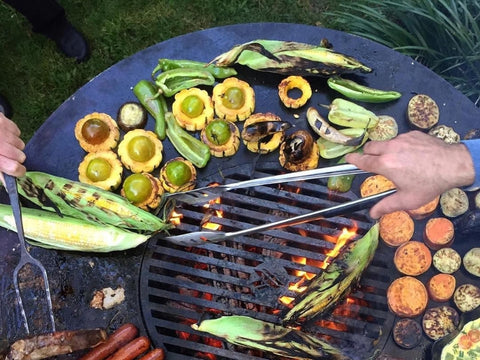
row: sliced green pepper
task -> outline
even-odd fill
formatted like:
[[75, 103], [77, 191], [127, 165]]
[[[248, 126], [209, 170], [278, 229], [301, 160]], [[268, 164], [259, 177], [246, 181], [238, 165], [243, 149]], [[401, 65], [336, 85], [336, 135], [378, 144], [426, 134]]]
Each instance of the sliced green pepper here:
[[[333, 176], [328, 178], [327, 184], [327, 188], [330, 190], [344, 193], [350, 190], [354, 179], [356, 175], [344, 175], [340, 176]], [[337, 164], [345, 164], [346, 162], [345, 155], [340, 158]], [[364, 151], [361, 148], [354, 151], [360, 153]]]
[[164, 96], [171, 97], [181, 90], [201, 85], [212, 85], [215, 83], [215, 79], [209, 71], [195, 68], [177, 68], [160, 73], [156, 78], [155, 83], [159, 88]]
[[163, 58], [159, 59], [157, 67], [153, 70], [152, 75], [153, 77], [159, 71], [168, 71], [173, 69], [184, 68], [189, 68], [196, 69], [205, 70], [211, 73], [214, 77], [218, 79], [222, 79], [233, 76], [237, 75], [237, 71], [231, 67], [222, 67], [207, 63], [198, 61], [191, 60], [175, 59], [169, 59]]
[[336, 76], [334, 77], [330, 77], [327, 81], [328, 86], [332, 89], [338, 91], [346, 97], [350, 99], [373, 103], [381, 103], [390, 101], [395, 100], [401, 97], [402, 93], [395, 91], [388, 91], [376, 89], [359, 84], [351, 80]]
[[152, 116], [155, 120], [155, 132], [161, 140], [165, 139], [166, 135], [165, 114], [167, 107], [165, 98], [161, 95], [152, 83], [146, 80], [141, 80], [133, 87], [133, 92], [140, 102], [147, 110]]
[[204, 143], [190, 134], [179, 125], [171, 112], [166, 112], [165, 118], [167, 126], [166, 133], [170, 141], [178, 152], [186, 159], [190, 161], [199, 168], [202, 168], [206, 166], [210, 158], [210, 148]]
[[346, 135], [355, 137], [360, 136], [363, 132], [365, 136], [362, 143], [356, 146], [348, 146], [331, 142], [322, 138], [321, 137], [317, 139], [317, 143], [321, 157], [327, 159], [333, 159], [354, 151], [360, 148], [368, 139], [368, 133], [364, 133], [364, 129], [354, 128], [347, 128], [339, 130], [339, 131]]

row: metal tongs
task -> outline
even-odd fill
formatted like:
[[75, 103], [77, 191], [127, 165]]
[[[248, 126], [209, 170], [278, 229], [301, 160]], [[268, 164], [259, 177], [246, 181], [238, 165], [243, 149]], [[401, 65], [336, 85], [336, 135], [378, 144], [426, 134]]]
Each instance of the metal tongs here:
[[302, 181], [316, 179], [327, 178], [333, 176], [339, 176], [359, 174], [366, 172], [353, 165], [347, 164], [315, 169], [295, 172], [265, 177], [222, 185], [197, 188], [189, 191], [165, 194], [165, 199], [172, 199], [193, 205], [203, 204], [219, 197], [225, 192], [233, 190], [258, 186], [285, 183], [285, 182]]
[[18, 281], [18, 275], [20, 270], [28, 263], [38, 267], [41, 271], [44, 283], [47, 303], [48, 303], [50, 320], [51, 320], [52, 332], [56, 331], [51, 298], [48, 279], [46, 271], [43, 265], [37, 259], [33, 258], [27, 250], [24, 235], [21, 210], [17, 188], [16, 178], [6, 174], [3, 175], [11, 204], [20, 243], [21, 258], [14, 271], [13, 280], [17, 299], [24, 322], [27, 334], [30, 333], [28, 322], [23, 304]]

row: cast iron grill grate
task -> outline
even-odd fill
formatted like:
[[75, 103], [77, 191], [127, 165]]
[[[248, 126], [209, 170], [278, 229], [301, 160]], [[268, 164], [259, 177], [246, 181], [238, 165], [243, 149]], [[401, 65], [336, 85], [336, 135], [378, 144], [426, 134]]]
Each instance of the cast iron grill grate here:
[[[288, 287], [299, 282], [303, 273], [317, 274], [322, 271], [319, 266], [326, 260], [342, 229], [354, 229], [358, 237], [366, 233], [372, 224], [364, 212], [358, 212], [347, 217], [336, 217], [237, 238], [232, 241], [189, 248], [177, 247], [157, 238], [150, 241], [143, 259], [140, 280], [140, 299], [142, 314], [149, 335], [156, 346], [164, 346], [170, 359], [276, 359], [270, 354], [234, 346], [193, 330], [190, 326], [204, 316], [243, 315], [278, 324], [289, 306], [279, 301], [285, 297], [295, 298], [299, 294]], [[222, 196], [220, 203], [211, 204], [208, 208], [187, 206], [175, 209], [182, 214], [181, 223], [172, 233], [198, 232], [201, 223], [220, 224], [223, 231], [234, 231], [327, 207], [354, 199], [353, 192], [334, 196], [320, 180], [294, 183], [267, 186], [227, 193]], [[332, 342], [353, 358], [365, 358], [385, 342], [393, 321], [385, 300], [386, 290], [391, 281], [391, 265], [378, 250], [374, 260], [362, 277], [359, 287], [328, 314], [303, 325], [303, 330]], [[245, 168], [237, 167], [224, 177], [228, 183], [248, 179]], [[255, 173], [255, 177], [271, 175], [279, 171], [266, 169]]]

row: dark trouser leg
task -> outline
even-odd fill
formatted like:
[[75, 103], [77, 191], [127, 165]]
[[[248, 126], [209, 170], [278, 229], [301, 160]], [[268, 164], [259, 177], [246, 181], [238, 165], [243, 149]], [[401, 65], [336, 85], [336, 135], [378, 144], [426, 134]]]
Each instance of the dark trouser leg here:
[[2, 0], [11, 6], [25, 17], [31, 23], [33, 32], [44, 33], [50, 31], [53, 24], [57, 22], [62, 18], [65, 17], [65, 10], [54, 0]]

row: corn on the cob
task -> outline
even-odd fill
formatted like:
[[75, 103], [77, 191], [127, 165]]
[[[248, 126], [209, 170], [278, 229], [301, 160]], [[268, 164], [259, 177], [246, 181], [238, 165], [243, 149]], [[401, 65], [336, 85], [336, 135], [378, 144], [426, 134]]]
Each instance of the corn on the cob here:
[[362, 238], [348, 244], [332, 262], [327, 267], [323, 272], [313, 279], [304, 294], [297, 303], [286, 315], [283, 319], [283, 324], [292, 324], [296, 322], [301, 322], [309, 320], [318, 315], [325, 312], [346, 296], [358, 282], [363, 272], [369, 265], [373, 257], [378, 244], [379, 226], [377, 222]]
[[364, 72], [370, 72], [373, 70], [353, 57], [337, 52], [326, 47], [288, 41], [268, 40], [256, 40], [233, 47], [231, 50], [221, 54], [210, 62], [220, 66], [230, 66], [234, 64], [239, 64], [244, 65], [258, 71], [272, 72], [287, 75], [298, 75], [305, 76], [309, 75], [320, 76], [331, 76], [331, 75], [357, 71]]
[[40, 172], [27, 172], [25, 176], [17, 179], [20, 195], [24, 197], [45, 210], [56, 211], [64, 215], [70, 216], [88, 221], [116, 226], [127, 229], [151, 233], [169, 228], [170, 226], [155, 215], [137, 207], [121, 196], [93, 186]]
[[[61, 217], [54, 213], [47, 211], [22, 207], [22, 217], [25, 235], [31, 244], [45, 248], [61, 250], [92, 252], [107, 252], [125, 250], [134, 248], [148, 240], [150, 236], [137, 233], [107, 225], [100, 225], [67, 216]], [[11, 206], [0, 203], [0, 226], [16, 232], [16, 227]]]
[[345, 360], [350, 359], [338, 349], [325, 341], [299, 330], [284, 327], [271, 323], [259, 320], [246, 316], [225, 316], [215, 319], [207, 319], [195, 324], [191, 325], [193, 329], [208, 333], [223, 338], [230, 343], [237, 345], [272, 353], [279, 356], [297, 359], [318, 359]]

